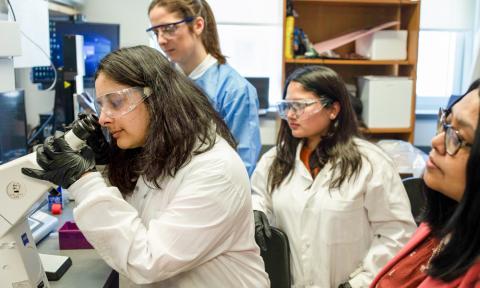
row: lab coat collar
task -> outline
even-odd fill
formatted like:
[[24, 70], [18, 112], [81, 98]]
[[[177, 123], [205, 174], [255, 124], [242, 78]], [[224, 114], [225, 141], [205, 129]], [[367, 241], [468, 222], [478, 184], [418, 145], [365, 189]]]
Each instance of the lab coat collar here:
[[193, 80], [195, 80], [201, 77], [210, 67], [214, 65], [218, 62], [216, 58], [214, 58], [211, 54], [207, 54], [207, 55], [203, 61], [187, 76]]

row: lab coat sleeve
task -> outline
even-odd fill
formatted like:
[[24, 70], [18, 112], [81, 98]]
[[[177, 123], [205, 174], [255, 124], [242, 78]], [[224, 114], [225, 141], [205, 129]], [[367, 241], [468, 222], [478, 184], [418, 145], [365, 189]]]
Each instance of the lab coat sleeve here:
[[251, 175], [255, 168], [261, 148], [258, 108], [258, 103], [257, 94], [254, 88], [248, 85], [245, 85], [230, 91], [226, 91], [223, 93], [231, 93], [231, 95], [224, 95], [224, 99], [229, 102], [224, 103], [222, 114], [223, 114], [223, 118], [233, 135], [238, 144], [237, 150], [246, 167], [249, 176]]
[[274, 156], [272, 154], [275, 147], [271, 149], [271, 150], [264, 154], [260, 161], [259, 161], [255, 170], [252, 175], [251, 181], [252, 191], [252, 204], [253, 210], [263, 211], [268, 217], [271, 225], [272, 224], [273, 214], [273, 207], [271, 194], [268, 191], [268, 173]]
[[397, 253], [407, 242], [415, 231], [416, 227], [411, 211], [409, 200], [398, 173], [391, 162], [384, 159], [377, 160], [371, 159], [376, 162], [371, 164], [372, 173], [366, 184], [366, 191], [364, 200], [364, 204], [368, 214], [368, 218], [374, 235], [369, 249], [358, 269], [350, 275], [349, 283], [353, 287], [368, 287], [376, 275], [385, 264], [397, 254]]
[[83, 177], [69, 188], [78, 204], [74, 211], [75, 221], [93, 247], [110, 266], [137, 284], [144, 284], [162, 281], [178, 274], [192, 269], [212, 259], [228, 250], [235, 236], [235, 229], [239, 229], [238, 219], [243, 219], [250, 214], [250, 203], [244, 205], [248, 198], [248, 180], [245, 185], [232, 182], [230, 174], [224, 172], [224, 165], [209, 164], [208, 169], [197, 163], [191, 166], [165, 210], [157, 211], [157, 217], [153, 218], [147, 225], [143, 224], [136, 209], [124, 200], [116, 187], [108, 187], [99, 173], [92, 173]]

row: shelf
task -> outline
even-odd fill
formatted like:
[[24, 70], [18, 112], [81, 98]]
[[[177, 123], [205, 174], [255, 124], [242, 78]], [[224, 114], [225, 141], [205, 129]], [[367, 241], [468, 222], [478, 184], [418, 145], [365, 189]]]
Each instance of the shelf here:
[[410, 128], [370, 128], [366, 130], [362, 128], [362, 132], [369, 134], [407, 134], [412, 133], [412, 129]]
[[285, 59], [285, 63], [290, 64], [320, 64], [341, 65], [414, 65], [407, 60], [356, 60], [334, 59], [310, 59], [302, 58], [300, 59]]
[[60, 4], [55, 3], [51, 2], [48, 2], [48, 8], [51, 16], [57, 16], [72, 15], [76, 15], [80, 13], [79, 11], [74, 8]]
[[325, 4], [337, 4], [341, 5], [348, 4], [358, 4], [362, 5], [367, 4], [371, 4], [392, 5], [407, 5], [418, 4], [421, 2], [417, 0], [293, 0], [294, 3], [304, 3], [311, 2]]
[[[390, 128], [392, 127], [363, 129], [362, 133], [369, 139], [399, 139], [413, 143], [414, 131], [415, 88], [417, 75], [418, 39], [420, 20], [420, 5], [422, 0], [291, 0], [298, 17], [295, 18], [295, 27], [301, 27], [313, 43], [330, 39], [361, 29], [375, 26], [392, 21], [399, 21], [394, 30], [408, 30], [406, 60], [388, 60], [313, 58], [299, 58], [287, 59], [282, 53], [282, 76], [285, 80], [291, 73], [303, 65], [325, 65], [332, 68], [343, 80], [347, 84], [358, 85], [358, 77], [366, 75], [407, 77], [413, 80], [412, 95], [404, 95], [412, 100], [412, 110], [409, 116], [411, 127], [403, 128]], [[351, 42], [333, 50], [344, 57], [353, 56], [355, 49], [355, 42]], [[285, 52], [286, 43], [291, 46], [290, 38], [286, 38], [286, 16], [287, 0], [283, 0], [284, 4], [284, 31], [283, 43]], [[293, 37], [289, 33], [287, 37]]]

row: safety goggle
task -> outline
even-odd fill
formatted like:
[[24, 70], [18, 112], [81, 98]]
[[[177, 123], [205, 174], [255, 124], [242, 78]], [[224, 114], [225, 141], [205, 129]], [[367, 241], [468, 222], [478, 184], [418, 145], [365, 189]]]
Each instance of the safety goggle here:
[[[323, 99], [314, 99], [292, 100], [282, 100], [276, 104], [277, 111], [281, 119], [287, 120], [288, 116], [288, 113], [292, 112], [296, 119], [304, 115], [304, 118], [312, 115], [321, 111], [323, 108], [331, 103], [331, 100], [325, 98]], [[311, 106], [320, 102], [320, 105], [314, 109], [311, 110], [307, 113], [305, 113], [307, 107]]]
[[97, 96], [95, 102], [98, 109], [96, 110], [101, 112], [99, 113], [104, 113], [110, 118], [119, 118], [132, 111], [141, 103], [148, 97], [152, 94], [151, 88], [147, 87], [132, 87], [105, 94], [101, 96]]
[[156, 25], [146, 29], [146, 31], [150, 36], [156, 40], [157, 38], [158, 40], [158, 36], [160, 33], [163, 37], [172, 38], [175, 34], [178, 28], [178, 25], [184, 23], [189, 23], [193, 21], [195, 17], [188, 17], [176, 22]]
[[446, 151], [450, 156], [454, 156], [458, 152], [460, 148], [465, 147], [471, 147], [471, 145], [463, 140], [459, 135], [458, 130], [454, 129], [451, 125], [446, 123], [446, 119], [451, 110], [447, 109], [447, 110], [440, 108], [439, 111], [437, 123], [437, 135], [445, 131], [444, 143]]

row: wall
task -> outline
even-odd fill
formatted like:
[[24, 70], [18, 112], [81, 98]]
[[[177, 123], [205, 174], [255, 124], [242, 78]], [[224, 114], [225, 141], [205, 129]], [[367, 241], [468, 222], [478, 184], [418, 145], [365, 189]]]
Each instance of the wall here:
[[[213, 11], [217, 22], [222, 52], [228, 56], [227, 60], [243, 77], [269, 77], [269, 101], [271, 105], [281, 99], [282, 81], [282, 69], [281, 64], [282, 54], [282, 9], [283, 2], [278, 0], [246, 0], [242, 1], [232, 0], [207, 0]], [[261, 143], [265, 145], [271, 145], [275, 143], [276, 135], [276, 126], [275, 117], [268, 117], [264, 116], [260, 118]]]
[[123, 47], [143, 44], [148, 46], [148, 36], [145, 31], [150, 25], [147, 15], [147, 11], [150, 0], [100, 0], [86, 0], [81, 12], [86, 18], [87, 22], [111, 23], [120, 24], [120, 46]]
[[472, 27], [474, 20], [474, 16], [472, 12], [475, 10], [476, 0], [422, 0], [421, 7], [421, 21], [420, 23], [421, 29], [469, 29]]

